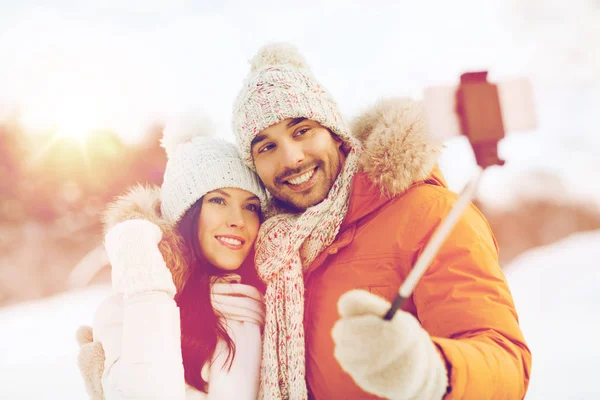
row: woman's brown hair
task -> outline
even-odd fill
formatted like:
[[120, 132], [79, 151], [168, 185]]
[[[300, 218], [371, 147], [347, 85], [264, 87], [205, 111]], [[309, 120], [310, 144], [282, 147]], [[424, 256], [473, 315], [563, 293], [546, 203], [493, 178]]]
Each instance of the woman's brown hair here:
[[[207, 392], [207, 382], [201, 377], [201, 372], [204, 365], [211, 362], [214, 351], [219, 340], [224, 341], [228, 349], [227, 362], [230, 366], [235, 354], [235, 344], [227, 332], [219, 316], [212, 306], [210, 295], [210, 287], [212, 279], [227, 273], [207, 263], [201, 256], [198, 237], [198, 224], [203, 198], [201, 198], [186, 212], [177, 227], [179, 233], [184, 239], [191, 271], [189, 278], [179, 293], [174, 297], [180, 309], [181, 331], [181, 345], [185, 379], [188, 384], [203, 392]], [[253, 285], [263, 292], [264, 286], [255, 272], [252, 252], [236, 272], [241, 275], [245, 284]]]

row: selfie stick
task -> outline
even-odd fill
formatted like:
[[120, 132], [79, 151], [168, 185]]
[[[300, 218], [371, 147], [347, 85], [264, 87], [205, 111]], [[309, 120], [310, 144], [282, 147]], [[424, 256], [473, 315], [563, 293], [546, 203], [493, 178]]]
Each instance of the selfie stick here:
[[414, 289], [466, 208], [474, 198], [483, 170], [492, 165], [503, 165], [504, 161], [498, 158], [497, 145], [505, 134], [497, 85], [487, 82], [487, 71], [461, 74], [460, 83], [456, 92], [456, 111], [460, 121], [461, 133], [468, 138], [475, 155], [478, 167], [473, 177], [465, 187], [448, 215], [438, 227], [425, 247], [408, 276], [401, 286], [398, 293], [384, 319], [391, 320], [397, 311], [411, 295]]

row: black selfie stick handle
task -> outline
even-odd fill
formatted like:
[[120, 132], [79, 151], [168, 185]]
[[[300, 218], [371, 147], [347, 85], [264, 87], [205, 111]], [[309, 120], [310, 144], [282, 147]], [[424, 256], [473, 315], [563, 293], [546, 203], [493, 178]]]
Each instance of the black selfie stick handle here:
[[406, 298], [400, 295], [399, 295], [397, 296], [396, 296], [390, 308], [383, 318], [383, 319], [387, 321], [391, 320], [394, 316], [397, 310], [401, 308], [406, 300]]

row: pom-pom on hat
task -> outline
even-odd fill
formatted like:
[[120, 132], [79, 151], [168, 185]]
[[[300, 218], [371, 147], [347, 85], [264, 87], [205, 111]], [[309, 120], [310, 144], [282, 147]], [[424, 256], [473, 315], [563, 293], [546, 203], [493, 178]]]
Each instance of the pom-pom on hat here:
[[179, 222], [183, 215], [201, 198], [208, 192], [221, 188], [239, 188], [254, 194], [260, 199], [262, 208], [266, 206], [266, 194], [262, 185], [255, 173], [245, 166], [238, 153], [234, 144], [214, 136], [214, 126], [208, 118], [196, 116], [188, 113], [172, 120], [166, 124], [161, 142], [167, 153], [168, 159], [161, 191], [161, 212], [166, 219], [175, 224]]
[[263, 46], [250, 61], [251, 71], [246, 79], [234, 105], [232, 121], [239, 151], [246, 165], [254, 170], [254, 164], [251, 152], [251, 141], [264, 129], [285, 119], [303, 117], [317, 122], [329, 129], [347, 143], [352, 141], [350, 132], [344, 123], [336, 103], [327, 91], [313, 76], [304, 58], [293, 45], [282, 43], [274, 43]]

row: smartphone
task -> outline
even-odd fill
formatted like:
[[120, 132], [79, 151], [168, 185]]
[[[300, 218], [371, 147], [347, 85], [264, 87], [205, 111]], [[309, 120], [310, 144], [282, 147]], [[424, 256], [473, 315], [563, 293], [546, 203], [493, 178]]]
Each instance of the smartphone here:
[[[537, 127], [537, 119], [531, 82], [526, 78], [516, 78], [496, 83], [498, 90], [500, 106], [504, 128], [506, 134], [517, 131], [532, 130]], [[428, 126], [431, 135], [444, 140], [462, 134], [458, 115], [456, 111], [456, 96], [457, 86], [440, 86], [425, 88], [423, 98]]]

